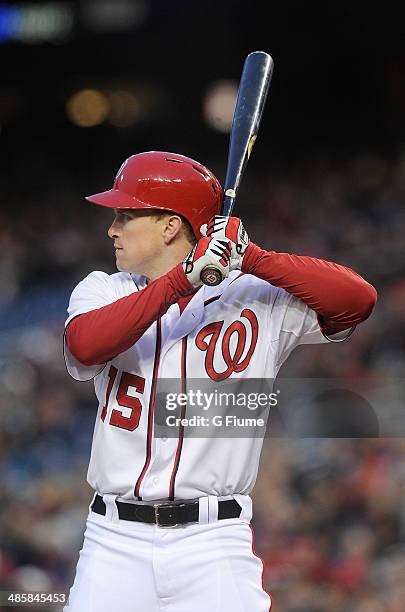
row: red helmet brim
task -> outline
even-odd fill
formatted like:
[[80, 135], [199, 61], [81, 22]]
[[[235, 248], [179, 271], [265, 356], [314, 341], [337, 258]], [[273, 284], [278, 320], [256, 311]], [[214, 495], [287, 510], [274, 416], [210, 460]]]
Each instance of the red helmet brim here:
[[106, 207], [119, 209], [122, 208], [156, 208], [144, 202], [142, 202], [131, 196], [115, 189], [110, 190], [85, 197], [86, 200], [92, 203]]

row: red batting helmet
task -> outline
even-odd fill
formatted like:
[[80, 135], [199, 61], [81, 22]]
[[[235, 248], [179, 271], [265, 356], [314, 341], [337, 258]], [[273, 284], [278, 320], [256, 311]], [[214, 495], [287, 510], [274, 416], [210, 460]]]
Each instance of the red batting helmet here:
[[203, 223], [207, 223], [212, 216], [220, 213], [222, 189], [220, 184], [214, 175], [200, 163], [181, 155], [166, 152], [152, 151], [134, 155], [128, 158], [122, 165], [118, 172], [111, 190], [86, 197], [87, 200], [96, 204], [112, 208], [143, 209], [157, 209], [175, 213], [184, 217], [190, 224], [197, 238], [201, 238], [200, 227]]

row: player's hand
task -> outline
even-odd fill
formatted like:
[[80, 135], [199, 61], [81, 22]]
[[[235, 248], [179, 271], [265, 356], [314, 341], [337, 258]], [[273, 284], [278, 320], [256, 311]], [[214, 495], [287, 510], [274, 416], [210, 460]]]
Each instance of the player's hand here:
[[183, 269], [189, 282], [195, 287], [201, 286], [202, 282], [200, 276], [203, 269], [207, 266], [217, 268], [221, 273], [224, 278], [228, 277], [230, 270], [230, 262], [232, 250], [232, 244], [229, 240], [206, 237], [202, 237], [182, 262]]
[[230, 270], [241, 269], [243, 256], [249, 244], [250, 240], [241, 220], [236, 217], [231, 217], [216, 215], [208, 223], [201, 226], [200, 230], [203, 236], [214, 237], [223, 240], [230, 240], [233, 245], [230, 266]]

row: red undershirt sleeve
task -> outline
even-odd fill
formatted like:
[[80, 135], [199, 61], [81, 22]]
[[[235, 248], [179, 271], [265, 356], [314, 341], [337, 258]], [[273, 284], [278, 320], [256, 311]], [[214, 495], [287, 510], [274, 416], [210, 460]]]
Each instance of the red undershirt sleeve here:
[[73, 356], [84, 365], [89, 366], [105, 363], [126, 350], [136, 343], [150, 325], [166, 312], [171, 305], [195, 290], [190, 284], [185, 275], [180, 263], [168, 273], [154, 281], [140, 291], [131, 294], [103, 307], [81, 314], [70, 321], [66, 331], [66, 343]]
[[242, 266], [242, 271], [256, 276], [298, 297], [317, 313], [319, 324], [323, 333], [329, 335], [348, 329], [365, 320], [371, 313], [376, 302], [377, 294], [375, 288], [350, 268], [331, 262], [307, 256], [301, 256], [264, 250], [253, 243], [250, 243], [244, 256]]

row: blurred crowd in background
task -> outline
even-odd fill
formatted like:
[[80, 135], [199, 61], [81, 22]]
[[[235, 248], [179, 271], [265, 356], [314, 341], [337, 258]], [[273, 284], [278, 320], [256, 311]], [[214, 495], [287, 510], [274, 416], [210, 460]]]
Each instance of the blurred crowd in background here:
[[[92, 383], [78, 383], [68, 377], [62, 355], [63, 326], [70, 292], [76, 283], [93, 269], [115, 272], [112, 244], [106, 233], [113, 214], [85, 202], [78, 181], [72, 188], [58, 171], [57, 180], [49, 181], [41, 202], [27, 196], [14, 202], [12, 189], [7, 193], [9, 205], [1, 211], [0, 365], [0, 590], [24, 588], [66, 593], [73, 579], [91, 492], [85, 480], [96, 407]], [[254, 491], [255, 549], [265, 559], [264, 586], [273, 593], [275, 612], [400, 612], [404, 609], [405, 541], [405, 441], [401, 439], [312, 439], [272, 436], [265, 440], [259, 480]], [[365, 155], [343, 160], [314, 160], [273, 171], [252, 169], [239, 205], [251, 239], [266, 249], [323, 257], [351, 266], [377, 287], [380, 300], [371, 318], [359, 328], [347, 342], [340, 344], [299, 347], [282, 370], [281, 376], [308, 377], [401, 377], [405, 364], [405, 159]], [[223, 169], [214, 158], [201, 160], [220, 176]], [[98, 183], [108, 188], [113, 176], [101, 176]]]

